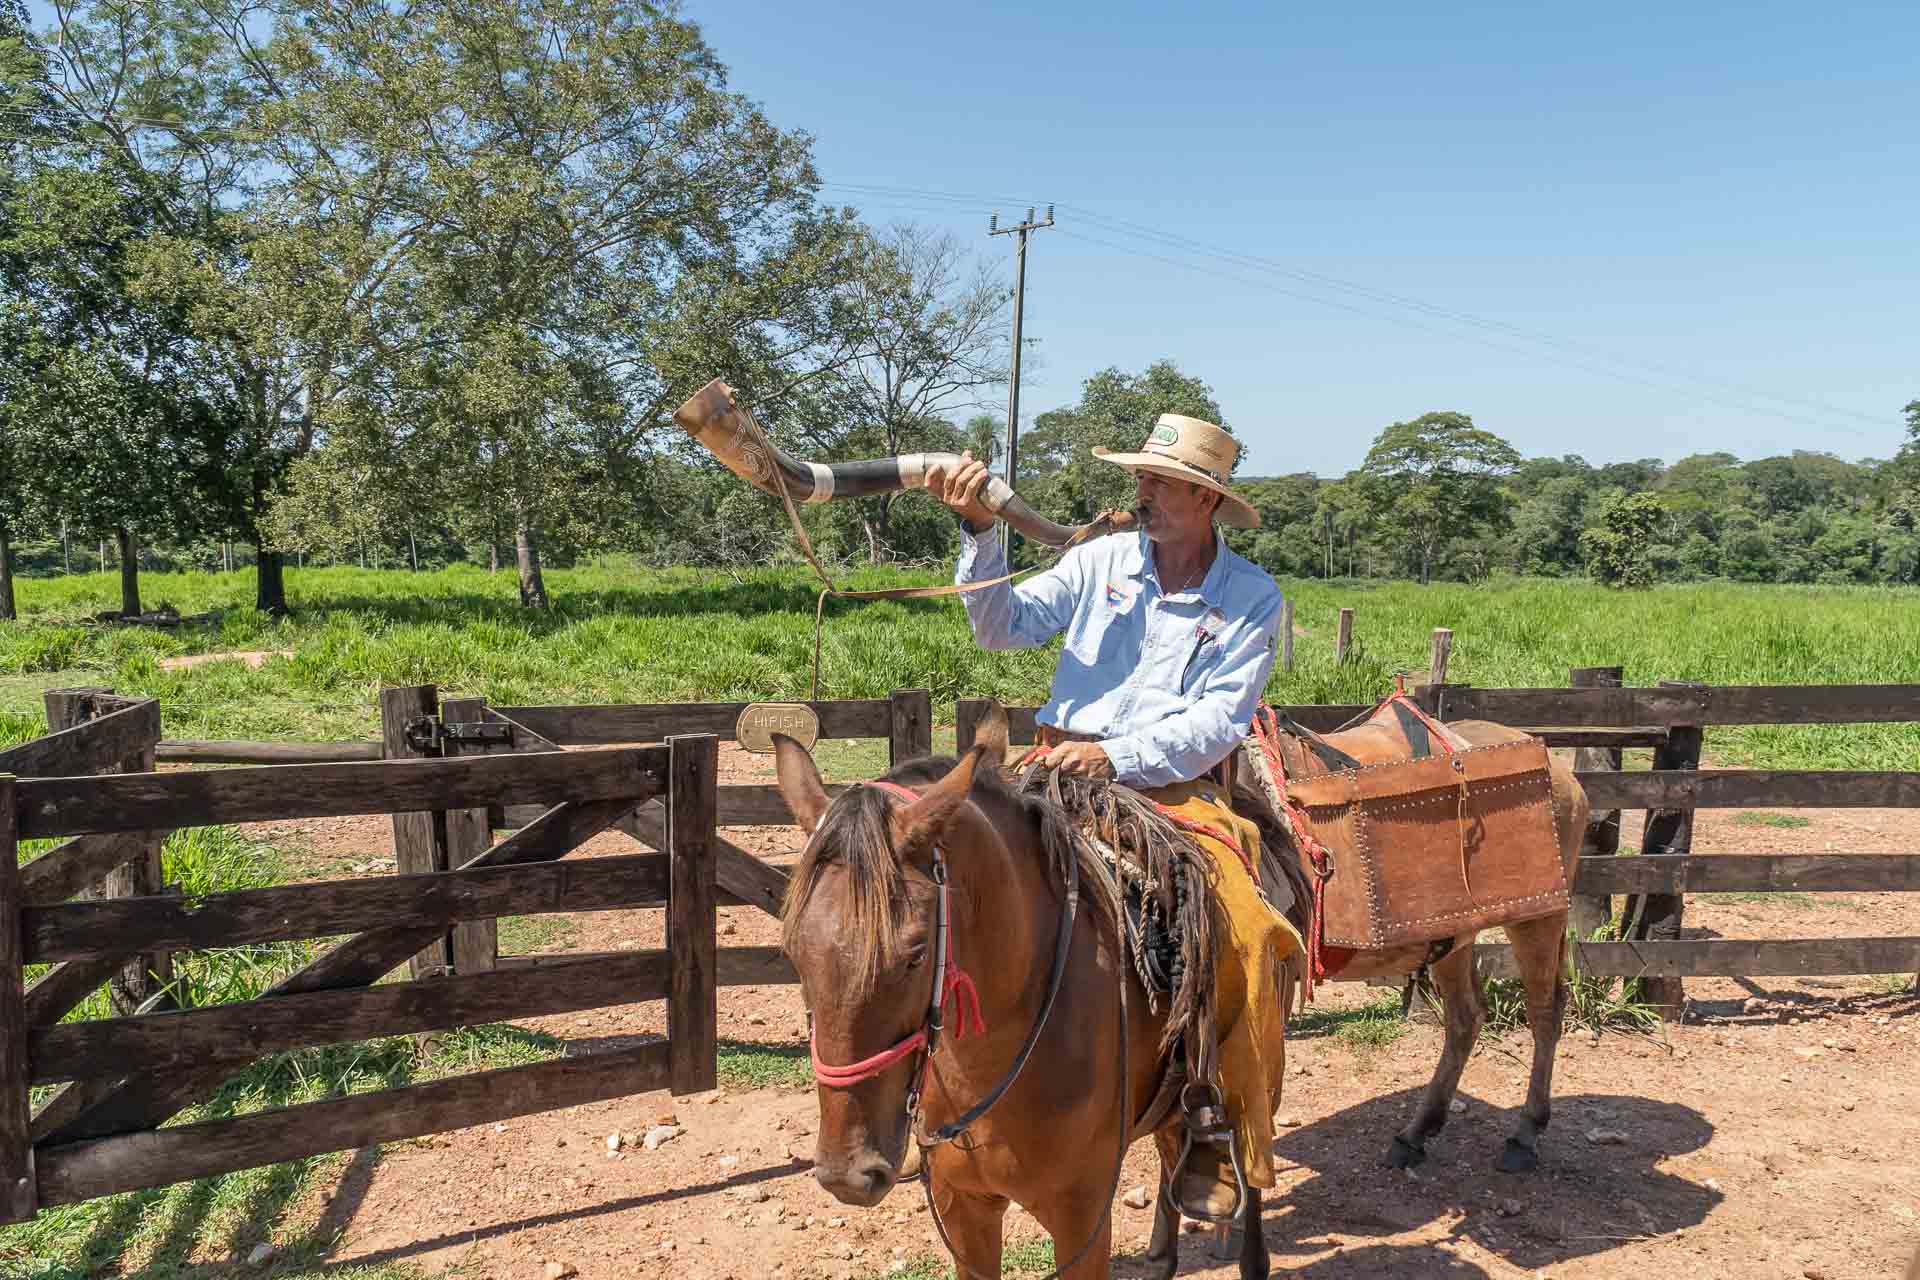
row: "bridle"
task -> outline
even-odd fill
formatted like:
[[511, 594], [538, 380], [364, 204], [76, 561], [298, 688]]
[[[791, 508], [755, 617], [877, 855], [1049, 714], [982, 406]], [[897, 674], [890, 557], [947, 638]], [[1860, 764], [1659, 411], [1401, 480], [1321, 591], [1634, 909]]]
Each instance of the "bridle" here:
[[[878, 1054], [847, 1065], [832, 1065], [822, 1061], [810, 1030], [810, 1055], [817, 1082], [829, 1088], [848, 1088], [875, 1078], [900, 1062], [918, 1053], [919, 1061], [906, 1102], [910, 1127], [923, 1149], [955, 1141], [997, 1104], [1021, 1073], [1047, 1023], [1063, 983], [1079, 901], [1078, 861], [1070, 859], [1069, 882], [1062, 906], [1053, 959], [1041, 1007], [1011, 1067], [987, 1094], [959, 1117], [926, 1135], [920, 1125], [925, 1082], [946, 1027], [945, 1006], [951, 998], [956, 1006], [955, 1038], [987, 1030], [974, 982], [953, 956], [951, 942], [950, 878], [944, 849], [936, 842], [932, 858], [932, 878], [936, 887], [933, 931], [935, 949], [931, 995], [920, 1027]], [[920, 798], [912, 789], [883, 779], [865, 784], [910, 803]]]
[[[1063, 984], [1078, 908], [1080, 888], [1079, 858], [1068, 858], [1068, 877], [1049, 976], [1041, 1006], [1010, 1068], [994, 1087], [956, 1119], [925, 1135], [920, 1124], [925, 1082], [945, 1027], [945, 1003], [952, 997], [959, 1013], [954, 1037], [967, 1035], [969, 1013], [975, 1033], [986, 1030], [973, 980], [954, 960], [951, 948], [950, 880], [944, 850], [935, 842], [931, 871], [936, 888], [934, 929], [935, 955], [931, 996], [920, 1028], [877, 1054], [851, 1064], [836, 1066], [822, 1062], [809, 1024], [810, 1057], [818, 1085], [843, 1089], [872, 1079], [916, 1053], [921, 1055], [906, 1102], [909, 1126], [915, 1140], [925, 1149], [954, 1142], [996, 1105], [1020, 1075], [1048, 1021]], [[1129, 975], [1122, 971], [1117, 982], [1119, 1014], [1119, 1144], [1111, 1186], [1101, 1214], [1079, 1251], [1042, 1280], [1053, 1280], [1080, 1263], [1108, 1222], [1132, 1136], [1127, 1107], [1130, 1087], [1127, 986]], [[929, 1211], [942, 1241], [958, 1267], [961, 1262], [934, 1199], [930, 1164], [923, 1163], [920, 1176]], [[864, 783], [911, 804], [920, 798], [912, 789], [884, 779]]]

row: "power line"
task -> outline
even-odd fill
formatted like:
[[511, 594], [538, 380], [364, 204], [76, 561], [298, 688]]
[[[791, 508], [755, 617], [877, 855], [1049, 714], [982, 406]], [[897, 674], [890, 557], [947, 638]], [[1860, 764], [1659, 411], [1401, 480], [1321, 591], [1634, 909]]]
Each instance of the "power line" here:
[[[1762, 390], [1649, 361], [1631, 359], [1582, 343], [1308, 270], [1257, 255], [1223, 248], [1098, 212], [1085, 206], [1060, 204], [1097, 226], [1125, 239], [1203, 256], [1252, 271], [1281, 276], [1314, 289], [1337, 291], [1394, 309], [1505, 335], [1556, 349], [1558, 354], [1541, 353], [1418, 323], [1400, 315], [1383, 317], [1377, 312], [1318, 294], [1265, 285], [1286, 296], [1471, 341], [1512, 354], [1548, 358], [1584, 371], [1666, 391], [1683, 390], [1666, 383], [1651, 381], [1644, 374], [1730, 391], [1751, 401], [1772, 401], [1885, 429], [1886, 423], [1873, 415], [1823, 402]], [[832, 182], [822, 186], [871, 194], [883, 200], [916, 198], [954, 205], [987, 197], [876, 184]], [[1748, 412], [1755, 412], [1818, 428], [1837, 427], [1841, 424], [1754, 403], [1733, 401], [1687, 388], [1683, 392], [1697, 399]], [[1132, 244], [1119, 244], [1072, 232], [1076, 239], [1248, 284], [1244, 276], [1209, 270], [1189, 260], [1166, 257]], [[1596, 359], [1620, 368], [1595, 364]]]

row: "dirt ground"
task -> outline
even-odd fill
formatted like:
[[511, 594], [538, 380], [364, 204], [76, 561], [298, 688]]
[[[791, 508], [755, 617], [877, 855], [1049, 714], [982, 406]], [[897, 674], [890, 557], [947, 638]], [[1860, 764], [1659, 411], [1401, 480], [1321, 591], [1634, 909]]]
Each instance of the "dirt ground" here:
[[[1523, 1093], [1531, 1043], [1524, 1032], [1485, 1038], [1466, 1070], [1454, 1119], [1417, 1172], [1391, 1172], [1380, 1159], [1438, 1059], [1441, 1033], [1428, 1021], [1387, 1047], [1361, 1051], [1325, 1035], [1294, 1039], [1276, 1154], [1281, 1185], [1268, 1197], [1264, 1228], [1278, 1273], [1314, 1277], [1557, 1277], [1569, 1280], [1644, 1280], [1650, 1273], [1711, 1277], [1895, 1277], [1920, 1243], [1920, 999], [1887, 979], [1690, 980], [1688, 1019], [1657, 1036], [1569, 1034], [1558, 1058], [1554, 1116], [1535, 1175], [1500, 1175], [1492, 1165]], [[535, 1115], [359, 1153], [312, 1193], [311, 1214], [339, 1234], [331, 1262], [405, 1261], [479, 1280], [533, 1280], [550, 1275], [724, 1278], [877, 1277], [939, 1250], [916, 1186], [898, 1188], [878, 1209], [852, 1210], [833, 1201], [811, 1178], [813, 1091], [773, 1088], [674, 1099], [662, 1092]], [[1920, 898], [1887, 893], [1688, 901], [1689, 936], [1873, 936], [1920, 934]], [[1807, 825], [1780, 828], [1728, 813], [1701, 813], [1696, 852], [1899, 851], [1920, 847], [1920, 814], [1898, 811], [1800, 811]], [[313, 874], [391, 874], [390, 824], [383, 818], [273, 824], [272, 833], [301, 845]], [[795, 988], [721, 990], [720, 1037], [787, 1046], [804, 1042], [803, 1011]], [[529, 1021], [585, 1054], [664, 1034], [664, 1007], [656, 1002]], [[582, 915], [552, 949], [597, 950], [661, 945], [659, 911]], [[750, 908], [722, 909], [722, 946], [777, 942], [775, 922]], [[1136, 1256], [1145, 1246], [1152, 1211], [1115, 1204], [1116, 1252]], [[779, 863], [797, 844], [784, 829], [728, 829], [729, 838]], [[1207, 1236], [1184, 1237], [1180, 1275], [1233, 1276], [1234, 1265], [1209, 1257]], [[722, 781], [770, 780], [770, 762], [726, 748]], [[684, 1132], [653, 1150], [607, 1143], [670, 1122]], [[1340, 1007], [1371, 1001], [1379, 992], [1339, 983], [1319, 990], [1320, 1003]], [[1153, 1182], [1150, 1143], [1130, 1157], [1122, 1190]], [[632, 852], [632, 843], [614, 833], [590, 843], [586, 855]], [[1015, 1211], [1008, 1239], [1037, 1238], [1038, 1226]], [[1638, 847], [1637, 815], [1630, 813], [1622, 847]]]

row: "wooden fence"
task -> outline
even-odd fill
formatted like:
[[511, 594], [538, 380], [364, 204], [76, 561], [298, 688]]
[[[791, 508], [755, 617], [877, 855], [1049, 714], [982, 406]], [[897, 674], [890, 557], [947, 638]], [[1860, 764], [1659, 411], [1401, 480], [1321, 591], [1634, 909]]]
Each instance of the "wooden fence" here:
[[[732, 739], [744, 703], [494, 707], [424, 687], [383, 690], [379, 759], [362, 744], [272, 744], [283, 764], [154, 773], [162, 739], [158, 704], [91, 689], [48, 694], [49, 735], [0, 757], [0, 1220], [21, 1220], [50, 1205], [660, 1088], [686, 1093], [714, 1083], [718, 986], [793, 982], [777, 947], [716, 947], [716, 902], [779, 912], [786, 874], [719, 835], [718, 826], [788, 825], [793, 819], [775, 786], [717, 784], [717, 743]], [[1604, 919], [1613, 895], [1629, 895], [1636, 936], [1579, 948], [1587, 972], [1674, 980], [1687, 976], [1887, 973], [1920, 970], [1920, 938], [1726, 940], [1679, 938], [1685, 893], [1708, 891], [1920, 890], [1920, 857], [1912, 853], [1690, 855], [1691, 814], [1704, 806], [1920, 806], [1920, 773], [1697, 769], [1704, 729], [1716, 724], [1920, 721], [1920, 686], [1620, 688], [1618, 669], [1584, 669], [1568, 690], [1422, 686], [1416, 696], [1442, 720], [1482, 718], [1530, 728], [1554, 747], [1571, 747], [1595, 810], [1575, 890]], [[300, 1047], [565, 1012], [650, 998], [668, 1001], [669, 1038], [661, 1043], [189, 1124], [161, 1126], [259, 1056]], [[398, 874], [389, 878], [284, 885], [183, 901], [159, 881], [158, 846], [168, 830], [197, 825], [382, 812], [393, 814]], [[168, 1007], [167, 968], [175, 951], [353, 934], [255, 1000], [189, 1010]], [[500, 956], [493, 925], [498, 916], [664, 906], [670, 946], [661, 950]], [[811, 703], [823, 738], [884, 738], [894, 762], [931, 752], [933, 715], [927, 690], [900, 690], [889, 698]], [[605, 829], [621, 830], [655, 852], [560, 864], [563, 855]], [[1619, 809], [1649, 810], [1641, 857], [1616, 857]], [[1284, 709], [1311, 728], [1329, 732], [1371, 708], [1299, 705]], [[104, 983], [111, 987], [117, 1017], [65, 1024], [59, 1020]], [[195, 743], [200, 762], [258, 760], [257, 744]], [[960, 702], [958, 746], [970, 746], [984, 703]], [[1034, 709], [1010, 709], [1013, 741], [1032, 741]], [[19, 840], [64, 837], [63, 843], [19, 865]], [[1621, 751], [1653, 748], [1652, 771], [1623, 771]], [[53, 966], [26, 987], [25, 965]], [[59, 1087], [35, 1108], [34, 1087]], [[408, 980], [379, 983], [402, 965]]]
[[[679, 1094], [713, 1087], [716, 1062], [714, 823], [717, 741], [712, 734], [671, 735], [664, 743], [507, 758], [444, 731], [446, 707], [421, 715], [421, 690], [384, 690], [392, 757], [378, 761], [156, 773], [149, 768], [160, 734], [159, 705], [83, 690], [48, 696], [52, 735], [0, 754], [0, 1093], [0, 1221], [22, 1221], [48, 1206], [666, 1087]], [[649, 999], [666, 1000], [669, 1036], [663, 1042], [187, 1124], [161, 1126], [260, 1056], [310, 1046], [553, 1014]], [[184, 900], [157, 891], [157, 848], [166, 831], [190, 826], [391, 812], [403, 861], [396, 877], [282, 885]], [[669, 947], [602, 957], [589, 966], [463, 965], [492, 934], [462, 932], [502, 915], [664, 906]], [[169, 1007], [166, 960], [174, 951], [351, 934], [253, 1000], [196, 1008]], [[659, 853], [556, 862], [589, 838], [628, 819], [642, 805], [656, 811]], [[61, 1023], [62, 1016], [111, 979], [118, 1017]], [[533, 806], [530, 820], [496, 844], [484, 816], [501, 806]], [[20, 865], [20, 840], [66, 839]], [[52, 966], [26, 986], [25, 965]], [[409, 963], [409, 981], [379, 981]], [[58, 1086], [34, 1107], [33, 1088]]]

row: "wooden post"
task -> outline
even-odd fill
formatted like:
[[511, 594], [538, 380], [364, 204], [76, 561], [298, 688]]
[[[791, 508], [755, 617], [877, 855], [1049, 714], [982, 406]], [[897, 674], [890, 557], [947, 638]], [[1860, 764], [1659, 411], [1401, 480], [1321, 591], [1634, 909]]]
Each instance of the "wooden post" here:
[[675, 1096], [715, 1088], [717, 1076], [717, 933], [715, 855], [717, 808], [717, 736], [709, 734], [669, 736], [667, 816], [670, 887], [666, 929], [670, 963], [668, 1017], [670, 1089]]
[[1344, 664], [1348, 659], [1352, 635], [1353, 609], [1344, 607], [1339, 610], [1336, 640], [1336, 664]]
[[[411, 720], [438, 715], [437, 688], [428, 686], [382, 688], [380, 694], [384, 758], [393, 759], [439, 757], [442, 753], [438, 746], [431, 750], [421, 750], [407, 742], [406, 727]], [[447, 870], [444, 815], [426, 811], [392, 815], [397, 873], [403, 875]], [[446, 973], [452, 962], [451, 934], [439, 938], [410, 959], [409, 972], [415, 979], [430, 973]]]
[[[1678, 941], [1683, 925], [1684, 896], [1680, 894], [1650, 894], [1628, 900], [1628, 917], [1637, 912], [1638, 920], [1630, 932], [1634, 939]], [[1642, 855], [1689, 855], [1694, 813], [1690, 806], [1649, 811], [1641, 848]], [[1703, 731], [1699, 725], [1670, 724], [1667, 744], [1655, 749], [1654, 770], [1698, 770], [1703, 744]], [[1683, 980], [1677, 977], [1642, 978], [1643, 998], [1660, 1007], [1663, 1018], [1678, 1021], [1684, 1009]], [[1701, 687], [1683, 682], [1662, 681], [1661, 688]]]
[[[1610, 856], [1618, 853], [1622, 811], [1611, 809], [1592, 813], [1584, 833], [1580, 850], [1581, 856]], [[1570, 903], [1570, 924], [1580, 939], [1586, 940], [1612, 919], [1612, 898], [1609, 894], [1585, 895], [1574, 893]], [[1623, 754], [1619, 748], [1589, 748], [1576, 748], [1574, 762], [1575, 771], [1617, 771], [1622, 768]], [[1573, 688], [1622, 687], [1623, 667], [1571, 668], [1569, 682]]]
[[33, 1218], [37, 1211], [37, 1189], [31, 1133], [31, 1117], [21, 924], [22, 898], [19, 877], [15, 781], [11, 775], [0, 775], [0, 1222], [21, 1222]]
[[890, 767], [897, 767], [907, 761], [932, 754], [931, 700], [929, 691], [924, 689], [895, 690], [891, 697], [891, 714], [889, 739]]
[[[494, 918], [461, 922], [454, 926], [451, 938], [453, 973], [463, 975], [492, 970], [498, 966], [498, 921]], [[493, 835], [485, 806], [445, 812], [445, 853], [447, 869], [457, 869], [493, 845]], [[477, 722], [483, 718], [484, 698], [448, 699], [441, 705], [442, 722], [460, 723]], [[455, 746], [455, 754], [484, 753], [490, 749], [482, 744], [464, 744]]]
[[984, 699], [958, 699], [956, 703], [956, 755], [964, 757], [974, 744], [980, 719], [986, 704]]
[[[88, 899], [149, 896], [164, 892], [162, 860], [163, 833], [144, 832], [137, 854], [127, 862], [109, 871], [96, 886], [87, 887], [78, 896]], [[110, 982], [110, 998], [116, 1014], [129, 1016], [172, 981], [172, 953], [156, 952], [135, 957]], [[109, 687], [77, 687], [45, 691], [42, 699], [50, 733], [70, 729], [116, 710], [124, 703]], [[104, 774], [154, 771], [158, 737], [112, 766], [98, 770]]]
[[1291, 672], [1294, 668], [1294, 603], [1292, 598], [1283, 596], [1281, 618], [1281, 663], [1283, 672]]
[[1447, 671], [1453, 635], [1452, 629], [1442, 628], [1435, 628], [1432, 633], [1429, 669], [1429, 683], [1437, 686], [1447, 684]]

